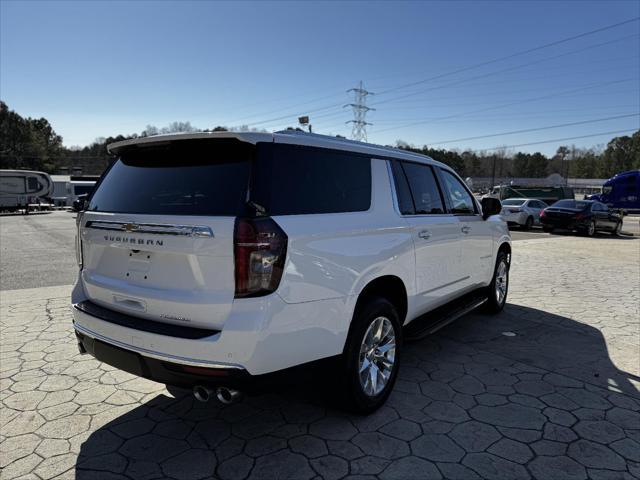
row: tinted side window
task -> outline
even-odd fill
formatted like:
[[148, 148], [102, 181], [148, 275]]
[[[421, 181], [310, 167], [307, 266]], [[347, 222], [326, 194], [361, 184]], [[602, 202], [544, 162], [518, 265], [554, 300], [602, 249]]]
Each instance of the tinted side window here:
[[413, 215], [415, 212], [412, 198], [407, 179], [402, 167], [398, 161], [392, 161], [391, 163], [393, 174], [399, 210], [402, 215]]
[[252, 198], [265, 207], [269, 215], [315, 214], [364, 211], [369, 210], [371, 203], [371, 158], [347, 152], [299, 146], [275, 144], [258, 159], [253, 179]]
[[28, 184], [28, 191], [30, 192], [34, 192], [40, 189], [40, 183], [39, 183], [37, 178], [33, 177], [29, 177], [27, 178]]
[[457, 214], [475, 214], [475, 203], [472, 197], [463, 185], [461, 181], [456, 178], [453, 174], [445, 170], [441, 170], [443, 179], [451, 207], [452, 213]]
[[430, 166], [421, 164], [402, 162], [402, 166], [406, 175], [410, 188], [415, 207], [415, 214], [440, 214], [444, 213], [444, 208], [441, 196], [433, 170]]

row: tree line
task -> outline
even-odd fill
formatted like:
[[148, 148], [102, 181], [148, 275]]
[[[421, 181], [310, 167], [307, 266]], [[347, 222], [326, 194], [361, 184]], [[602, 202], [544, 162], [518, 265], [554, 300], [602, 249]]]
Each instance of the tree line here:
[[[554, 155], [549, 157], [539, 152], [530, 153], [501, 150], [489, 152], [484, 151], [436, 149], [428, 146], [416, 147], [401, 141], [396, 145], [400, 148], [427, 155], [452, 167], [464, 177], [492, 177], [498, 179], [526, 177], [543, 178], [553, 173], [575, 178], [608, 178], [621, 171], [640, 169], [640, 129], [632, 135], [616, 137], [610, 140], [606, 146], [585, 149], [572, 146], [560, 146]], [[114, 160], [106, 151], [107, 144], [128, 139], [176, 132], [215, 131], [225, 131], [229, 129], [221, 126], [209, 129], [199, 129], [186, 122], [174, 122], [166, 127], [147, 126], [142, 132], [96, 139], [90, 146], [72, 148], [64, 147], [62, 139], [45, 118], [36, 119], [23, 117], [8, 108], [6, 103], [0, 101], [0, 169], [29, 169], [57, 173], [64, 170], [71, 172], [76, 167], [86, 174], [98, 175]], [[233, 129], [244, 131], [251, 130], [246, 126], [241, 126]]]
[[481, 151], [436, 149], [426, 146], [419, 148], [399, 142], [400, 148], [423, 154], [451, 166], [464, 177], [492, 177], [497, 179], [514, 178], [544, 178], [554, 173], [566, 178], [609, 178], [619, 172], [640, 169], [640, 129], [630, 136], [616, 137], [609, 141], [606, 147], [578, 148], [574, 146], [560, 146], [554, 155], [549, 157], [541, 153], [509, 152], [505, 150], [498, 150], [491, 153]]

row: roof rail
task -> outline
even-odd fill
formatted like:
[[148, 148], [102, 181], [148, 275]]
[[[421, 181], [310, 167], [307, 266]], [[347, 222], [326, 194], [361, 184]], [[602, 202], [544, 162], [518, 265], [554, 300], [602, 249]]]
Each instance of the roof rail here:
[[[364, 142], [353, 140], [340, 136], [322, 135], [324, 134], [312, 133], [294, 129], [290, 130], [282, 130], [274, 132], [276, 134], [300, 136], [310, 137], [329, 140], [340, 143], [361, 146], [365, 146], [390, 151], [397, 151], [402, 149], [395, 147]], [[409, 151], [407, 153], [429, 158], [429, 157], [423, 154]]]

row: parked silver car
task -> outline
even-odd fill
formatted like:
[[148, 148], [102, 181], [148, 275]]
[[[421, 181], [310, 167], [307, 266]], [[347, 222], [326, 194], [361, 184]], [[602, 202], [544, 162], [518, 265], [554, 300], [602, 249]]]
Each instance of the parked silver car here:
[[549, 207], [546, 203], [537, 199], [521, 198], [506, 199], [502, 203], [503, 208], [500, 215], [502, 219], [510, 225], [516, 224], [527, 230], [536, 225], [540, 225], [540, 214], [543, 209]]

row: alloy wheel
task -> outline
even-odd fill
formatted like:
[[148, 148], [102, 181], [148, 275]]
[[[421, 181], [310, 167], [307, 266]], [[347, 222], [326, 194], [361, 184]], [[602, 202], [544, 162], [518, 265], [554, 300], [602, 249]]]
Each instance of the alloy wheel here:
[[503, 303], [507, 293], [508, 283], [508, 267], [506, 261], [502, 260], [496, 269], [495, 286], [495, 291], [496, 299], [499, 305]]
[[386, 386], [392, 374], [395, 362], [396, 335], [392, 322], [387, 318], [383, 316], [379, 316], [372, 321], [364, 335], [360, 349], [359, 362], [359, 371], [360, 383], [364, 393], [368, 396], [372, 397], [381, 393]]

